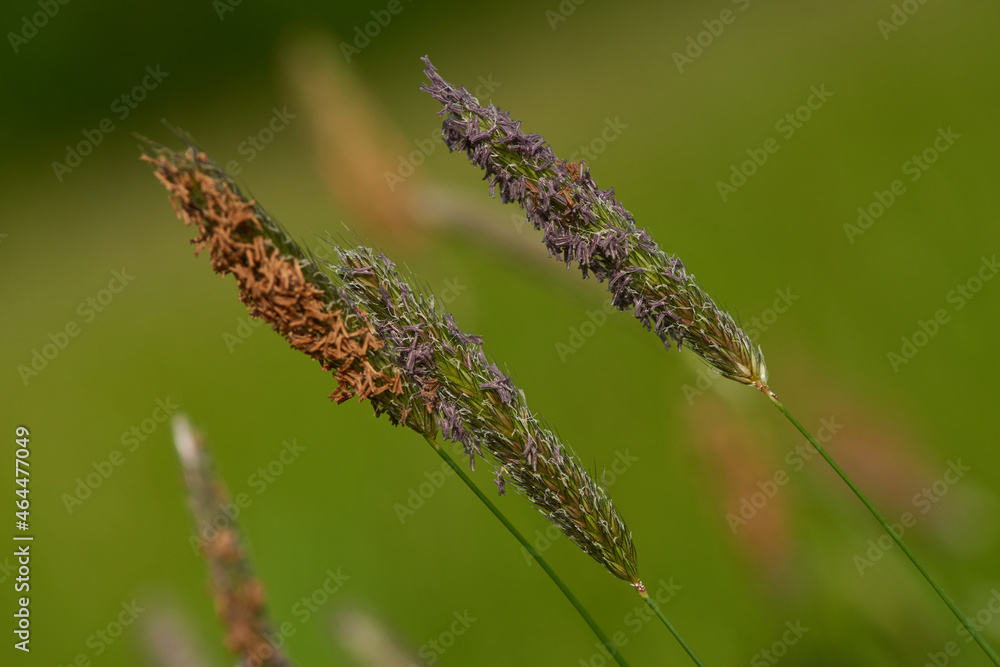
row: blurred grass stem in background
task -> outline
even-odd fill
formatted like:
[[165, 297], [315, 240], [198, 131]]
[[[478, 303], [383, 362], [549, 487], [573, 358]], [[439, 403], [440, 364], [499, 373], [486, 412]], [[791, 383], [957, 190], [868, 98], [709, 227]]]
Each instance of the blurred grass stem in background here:
[[[172, 421], [175, 446], [181, 463], [188, 494], [188, 502], [200, 546], [199, 550], [207, 565], [217, 614], [226, 629], [225, 644], [230, 651], [240, 657], [240, 663], [257, 667], [289, 667], [290, 663], [280, 648], [271, 638], [276, 636], [276, 627], [266, 609], [263, 583], [255, 577], [243, 536], [234, 519], [230, 519], [226, 527], [218, 528], [215, 522], [221, 517], [228, 517], [227, 510], [231, 503], [226, 487], [216, 472], [204, 440], [193, 428], [183, 414], [177, 414]], [[213, 532], [209, 538], [202, 534], [209, 529]]]

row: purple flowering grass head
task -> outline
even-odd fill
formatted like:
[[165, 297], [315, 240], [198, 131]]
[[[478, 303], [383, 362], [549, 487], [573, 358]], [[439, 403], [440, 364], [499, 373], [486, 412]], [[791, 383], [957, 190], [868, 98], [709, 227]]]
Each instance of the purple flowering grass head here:
[[767, 391], [767, 372], [762, 352], [731, 315], [718, 307], [679, 259], [663, 252], [645, 229], [638, 228], [629, 212], [615, 199], [613, 189], [600, 190], [583, 162], [560, 160], [540, 135], [522, 132], [520, 123], [492, 104], [485, 107], [463, 87], [455, 87], [442, 78], [427, 57], [422, 58], [429, 82], [421, 87], [442, 105], [443, 139], [452, 151], [464, 151], [474, 165], [483, 169], [493, 197], [499, 188], [501, 201], [519, 203], [532, 225], [541, 232], [550, 254], [569, 264], [576, 261], [585, 278], [592, 273], [600, 281], [607, 281], [613, 304], [622, 312], [630, 311], [648, 329], [656, 333], [666, 346], [685, 344], [720, 374]]

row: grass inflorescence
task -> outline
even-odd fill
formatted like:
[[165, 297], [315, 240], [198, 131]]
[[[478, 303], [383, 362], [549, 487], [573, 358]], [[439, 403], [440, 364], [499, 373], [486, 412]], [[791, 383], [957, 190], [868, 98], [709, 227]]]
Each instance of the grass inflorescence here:
[[648, 329], [656, 333], [667, 347], [687, 345], [721, 375], [763, 389], [767, 386], [767, 370], [760, 348], [730, 315], [719, 307], [678, 258], [665, 254], [644, 228], [637, 227], [630, 213], [615, 199], [613, 191], [598, 188], [584, 163], [559, 159], [540, 135], [524, 133], [508, 113], [491, 104], [485, 107], [464, 88], [447, 83], [425, 56], [425, 73], [431, 83], [421, 88], [443, 105], [443, 138], [451, 150], [465, 152], [473, 164], [484, 170], [493, 195], [498, 188], [502, 202], [518, 202], [535, 228], [541, 230], [550, 254], [569, 264], [576, 261], [585, 278], [591, 273], [600, 281], [607, 280], [613, 303], [621, 311], [630, 311]]
[[603, 487], [596, 483], [554, 433], [543, 427], [528, 406], [523, 392], [484, 354], [481, 338], [461, 332], [450, 315], [442, 313], [429, 296], [413, 291], [400, 276], [391, 261], [365, 247], [340, 250], [342, 263], [335, 268], [344, 284], [343, 294], [366, 313], [381, 338], [398, 354], [397, 362], [411, 378], [423, 385], [436, 387], [432, 400], [445, 438], [462, 444], [471, 460], [485, 450], [497, 461], [496, 480], [502, 494], [507, 479], [574, 542], [616, 576], [640, 587], [632, 538]]

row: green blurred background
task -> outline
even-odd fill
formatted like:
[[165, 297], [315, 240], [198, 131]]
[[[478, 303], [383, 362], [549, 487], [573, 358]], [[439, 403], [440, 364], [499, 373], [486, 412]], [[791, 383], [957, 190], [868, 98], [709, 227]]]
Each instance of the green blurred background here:
[[[412, 652], [447, 631], [457, 612], [477, 619], [453, 645], [420, 665], [604, 665], [588, 629], [537, 566], [528, 565], [515, 542], [453, 476], [402, 523], [397, 510], [441, 465], [418, 436], [372, 418], [368, 405], [329, 403], [332, 379], [263, 326], [236, 344], [245, 314], [231, 279], [219, 280], [193, 251], [149, 168], [138, 162], [136, 132], [179, 147], [159, 118], [187, 129], [218, 162], [238, 161], [241, 182], [296, 235], [343, 234], [345, 225], [410, 268], [523, 386], [530, 403], [598, 474], [618, 458], [632, 463], [608, 486], [638, 545], [641, 574], [652, 592], [662, 580], [681, 586], [664, 610], [710, 665], [899, 665], [988, 663], [895, 547], [866, 567], [879, 526], [817, 459], [798, 465], [794, 430], [754, 391], [709, 377], [690, 352], [669, 352], [626, 315], [584, 327], [607, 293], [545, 257], [539, 233], [511, 222], [514, 209], [489, 199], [480, 173], [436, 141], [401, 189], [377, 181], [359, 189], [330, 136], [401, 137], [403, 145], [371, 159], [394, 170], [439, 127], [438, 105], [421, 91], [421, 56], [428, 53], [446, 80], [476, 88], [481, 77], [500, 83], [487, 96], [566, 156], [588, 145], [592, 174], [725, 305], [758, 328], [775, 390], [810, 429], [836, 423], [829, 447], [893, 521], [909, 510], [917, 520], [904, 536], [994, 644], [999, 644], [997, 522], [1000, 463], [995, 420], [1000, 285], [987, 281], [959, 311], [954, 295], [1000, 247], [997, 203], [999, 8], [992, 1], [822, 2], [524, 3], [409, 2], [348, 62], [341, 49], [388, 3], [218, 3], [68, 3], [34, 33], [22, 24], [40, 5], [17, 0], [0, 9], [3, 150], [0, 159], [0, 287], [3, 337], [0, 394], [9, 461], [18, 424], [31, 429], [32, 639], [30, 657], [12, 649], [13, 545], [0, 551], [5, 664], [70, 665], [81, 653], [96, 666], [165, 664], [156, 640], [178, 631], [210, 665], [228, 665], [201, 562], [187, 542], [192, 531], [168, 423], [129, 452], [120, 439], [154, 415], [157, 400], [175, 402], [207, 436], [230, 490], [254, 499], [240, 517], [275, 618], [296, 627], [287, 649], [300, 665], [361, 665], [336, 629], [346, 610], [367, 614]], [[561, 538], [545, 542], [546, 522], [513, 494], [497, 501], [554, 565], [610, 634], [621, 631], [631, 665], [684, 664], [686, 658], [664, 629], [635, 615], [640, 598]], [[366, 131], [307, 102], [311, 89], [366, 101]], [[52, 167], [106, 117], [115, 127], [80, 165], [58, 178]], [[718, 186], [770, 137], [780, 147], [725, 201]], [[306, 621], [293, 610], [338, 567], [350, 580]], [[81, 504], [67, 508], [65, 497], [117, 449], [125, 459]], [[897, 178], [906, 191], [860, 236], [845, 231]], [[36, 376], [18, 371], [71, 321], [81, 330]], [[940, 128], [960, 135], [915, 182], [903, 164], [933, 145]], [[166, 75], [123, 120], [111, 104], [158, 66]], [[293, 440], [306, 449], [262, 490], [251, 477]], [[905, 365], [888, 361], [941, 308], [948, 318]], [[249, 161], [245, 143], [285, 107], [296, 117]], [[132, 600], [146, 611], [109, 646], [94, 638]], [[307, 78], [289, 52], [326, 38], [326, 64]], [[407, 206], [432, 191], [471, 207], [448, 220], [424, 202], [416, 215]], [[122, 268], [135, 278], [98, 313], [84, 309]], [[833, 94], [793, 131], [778, 123], [810, 100], [812, 86]], [[774, 496], [745, 524], [730, 528], [743, 500], [770, 487]], [[371, 211], [378, 203], [410, 212], [391, 225]], [[783, 642], [788, 623], [809, 629], [793, 644]], [[783, 313], [771, 310], [781, 293], [797, 296]], [[11, 462], [3, 506], [14, 512]], [[611, 121], [621, 130], [602, 146], [597, 140]], [[492, 490], [492, 474], [482, 465], [474, 478]], [[960, 478], [945, 474], [952, 462], [969, 468]], [[780, 470], [788, 483], [768, 486]]]

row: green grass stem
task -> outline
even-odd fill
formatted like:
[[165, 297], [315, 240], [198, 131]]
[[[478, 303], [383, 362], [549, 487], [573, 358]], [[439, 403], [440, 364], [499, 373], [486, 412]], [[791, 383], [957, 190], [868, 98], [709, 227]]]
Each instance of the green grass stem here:
[[1000, 666], [1000, 658], [992, 647], [950, 596], [931, 574], [919, 559], [892, 527], [880, 512], [822, 446], [802, 425], [777, 398], [771, 391], [764, 391], [773, 403], [802, 434], [856, 495], [927, 581], [975, 640], [994, 665]]
[[548, 575], [585, 621], [618, 664], [624, 667], [629, 667], [627, 662], [618, 650], [614, 643], [608, 638], [590, 614], [562, 580], [520, 532], [507, 518], [454, 460], [447, 451], [433, 439], [425, 435], [427, 441], [438, 454], [480, 500], [521, 544]]

